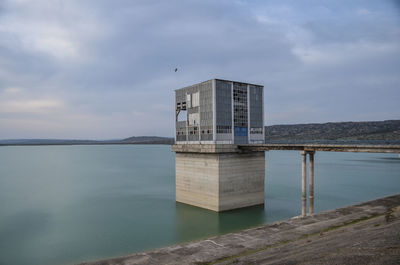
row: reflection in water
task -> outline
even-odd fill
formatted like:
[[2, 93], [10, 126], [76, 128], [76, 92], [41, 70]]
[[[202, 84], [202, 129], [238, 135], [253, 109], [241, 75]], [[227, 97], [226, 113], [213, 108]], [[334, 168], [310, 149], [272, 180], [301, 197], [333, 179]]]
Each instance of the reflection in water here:
[[396, 163], [400, 164], [400, 158], [392, 157], [385, 157], [381, 158], [377, 157], [379, 158], [367, 159], [359, 160], [361, 159], [353, 159], [348, 161], [351, 161], [365, 163], [384, 163], [382, 164], [391, 163]]
[[219, 213], [177, 202], [176, 205], [176, 231], [177, 241], [187, 241], [196, 238], [202, 238], [213, 235], [226, 233], [262, 224], [266, 222], [266, 218], [264, 205], [260, 205], [246, 208], [227, 211]]
[[176, 238], [178, 242], [187, 241], [193, 238], [202, 238], [211, 235], [216, 234], [218, 230], [218, 213], [204, 209], [177, 202], [176, 205], [176, 220], [175, 224], [176, 228]]
[[266, 217], [264, 207], [264, 205], [257, 205], [259, 206], [254, 206], [241, 209], [234, 210], [223, 212], [218, 215], [219, 223], [219, 233], [226, 233], [262, 224], [266, 222]]

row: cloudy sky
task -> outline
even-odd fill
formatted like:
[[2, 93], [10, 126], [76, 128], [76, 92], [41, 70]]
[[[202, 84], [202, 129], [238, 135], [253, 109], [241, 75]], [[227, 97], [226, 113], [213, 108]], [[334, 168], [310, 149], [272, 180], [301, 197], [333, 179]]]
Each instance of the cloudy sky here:
[[50, 138], [113, 139], [141, 135], [173, 136], [173, 90], [213, 78], [219, 78], [258, 83], [265, 86], [266, 125], [338, 121], [360, 121], [394, 119], [400, 119], [400, 2], [387, 0], [355, 1], [321, 1], [171, 0], [167, 1], [139, 0], [0, 0], [0, 139], [19, 138]]

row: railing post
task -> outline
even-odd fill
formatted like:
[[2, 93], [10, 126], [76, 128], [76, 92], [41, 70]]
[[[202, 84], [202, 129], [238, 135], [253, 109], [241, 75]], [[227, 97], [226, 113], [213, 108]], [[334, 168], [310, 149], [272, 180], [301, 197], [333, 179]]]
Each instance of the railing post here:
[[306, 186], [306, 151], [301, 151], [302, 159], [302, 216], [305, 216], [306, 214], [306, 206], [307, 208], [306, 201], [307, 197]]
[[310, 151], [309, 154], [309, 176], [309, 213], [312, 214], [313, 214], [314, 210], [314, 153], [315, 153], [314, 151]]

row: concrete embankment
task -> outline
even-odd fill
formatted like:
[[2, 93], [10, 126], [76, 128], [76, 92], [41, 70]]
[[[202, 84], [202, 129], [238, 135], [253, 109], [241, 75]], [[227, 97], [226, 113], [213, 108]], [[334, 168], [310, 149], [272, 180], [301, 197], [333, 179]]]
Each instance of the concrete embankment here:
[[83, 263], [87, 265], [142, 264], [277, 264], [400, 264], [400, 194], [380, 199], [304, 217], [297, 217], [270, 225], [265, 225], [258, 227], [194, 242], [185, 243], [163, 248], [102, 261]]

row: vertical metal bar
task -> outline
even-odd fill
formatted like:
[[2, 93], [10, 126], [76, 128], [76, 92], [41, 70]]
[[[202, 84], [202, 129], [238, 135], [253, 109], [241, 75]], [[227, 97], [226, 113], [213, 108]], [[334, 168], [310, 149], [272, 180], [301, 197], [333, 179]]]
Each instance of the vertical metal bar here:
[[247, 85], [247, 113], [248, 111], [247, 120], [247, 129], [248, 139], [247, 143], [249, 144], [251, 143], [250, 126], [250, 87], [248, 83]]
[[234, 144], [234, 100], [233, 96], [234, 98], [234, 93], [233, 82], [231, 82], [231, 106], [232, 118], [231, 116], [232, 120], [232, 129], [231, 127], [232, 131], [231, 131], [232, 133], [232, 144]]
[[311, 215], [314, 211], [314, 152], [309, 152], [309, 164], [310, 176], [309, 183], [309, 212]]
[[264, 106], [264, 87], [262, 87], [262, 97], [261, 95], [262, 99], [262, 126], [263, 138], [263, 142], [261, 143], [265, 143], [265, 121]]
[[216, 132], [217, 134], [216, 125], [216, 79], [213, 79], [212, 82], [212, 89], [213, 95], [212, 93], [213, 110], [213, 114], [212, 112], [213, 118], [213, 142], [215, 145], [217, 138]]
[[305, 216], [306, 214], [306, 206], [307, 208], [306, 201], [307, 197], [306, 199], [307, 194], [306, 189], [306, 153], [305, 151], [301, 151], [302, 161], [302, 216]]
[[190, 143], [188, 142], [189, 140], [189, 130], [188, 126], [189, 124], [189, 116], [188, 109], [187, 94], [188, 94], [186, 91], [185, 95], [186, 107], [186, 144]]
[[174, 96], [174, 100], [175, 104], [174, 105], [174, 117], [175, 115], [174, 124], [174, 130], [175, 134], [174, 139], [174, 143], [177, 144], [177, 129], [176, 124], [178, 119], [177, 112], [177, 104], [176, 99], [177, 95], [175, 94], [177, 93], [175, 90]]
[[199, 139], [199, 145], [201, 142], [201, 113], [200, 98], [200, 89], [199, 91], [199, 104], [198, 108], [199, 116], [199, 123], [198, 127]]

